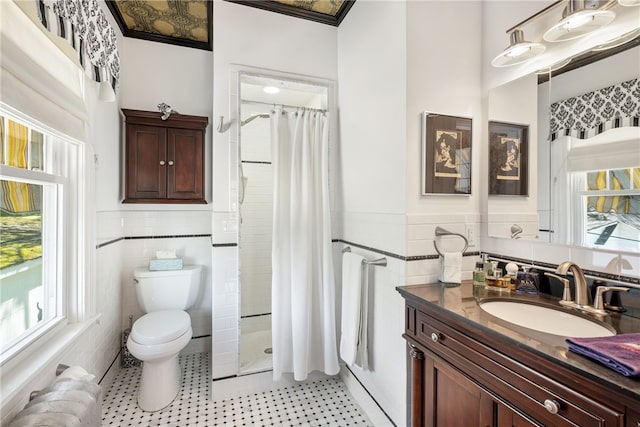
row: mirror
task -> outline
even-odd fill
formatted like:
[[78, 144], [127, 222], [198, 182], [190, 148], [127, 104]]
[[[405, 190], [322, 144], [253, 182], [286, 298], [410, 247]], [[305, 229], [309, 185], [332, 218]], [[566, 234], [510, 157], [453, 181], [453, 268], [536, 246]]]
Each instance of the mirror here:
[[[618, 1], [592, 1], [588, 7], [608, 9], [615, 13], [615, 18], [607, 25], [582, 37], [560, 42], [548, 42], [542, 35], [560, 20], [566, 11], [567, 2], [546, 1], [542, 2], [528, 2], [530, 9], [523, 11], [524, 4], [511, 2], [485, 3], [487, 29], [485, 49], [489, 57], [484, 67], [483, 78], [488, 89], [483, 140], [487, 142], [486, 154], [488, 158], [480, 179], [486, 180], [487, 202], [485, 211], [488, 236], [510, 239], [537, 239], [565, 245], [580, 245], [599, 246], [598, 237], [606, 238], [605, 231], [589, 239], [585, 231], [590, 218], [604, 222], [613, 220], [620, 212], [608, 212], [591, 211], [591, 218], [586, 207], [582, 213], [577, 210], [577, 205], [588, 204], [587, 194], [575, 198], [571, 192], [575, 187], [568, 187], [560, 193], [559, 174], [554, 175], [555, 182], [551, 180], [552, 166], [551, 159], [557, 162], [564, 157], [550, 153], [550, 147], [561, 147], [549, 143], [550, 103], [574, 97], [639, 77], [640, 9]], [[505, 153], [494, 156], [496, 141], [508, 142], [520, 135], [503, 130], [503, 134], [491, 133], [489, 125], [491, 121], [509, 124], [508, 129], [527, 126], [528, 148], [512, 149], [512, 153], [527, 154], [528, 158], [521, 158], [521, 166], [528, 166], [528, 183], [518, 188], [496, 190], [495, 182], [502, 173], [496, 166], [504, 167]], [[520, 28], [526, 35], [526, 40], [542, 43], [546, 48], [542, 53], [514, 66], [494, 67], [490, 65], [491, 58], [504, 51], [505, 34]], [[635, 206], [638, 202], [633, 193], [636, 168], [615, 167], [614, 172], [599, 171], [599, 175], [583, 176], [583, 184], [591, 180], [616, 184], [602, 191], [618, 191], [618, 207], [624, 195], [626, 206]], [[605, 154], [615, 153], [622, 143], [619, 138], [629, 141], [627, 136], [616, 135], [617, 141], [580, 140], [584, 143], [607, 147]], [[585, 158], [601, 159], [603, 155], [589, 155], [591, 149], [576, 142], [574, 154], [581, 152]], [[613, 204], [613, 199], [600, 198], [600, 205]], [[565, 203], [570, 200], [576, 214], [569, 212]], [[633, 236], [629, 246], [640, 246]], [[637, 159], [636, 153], [630, 152], [625, 157]], [[631, 59], [615, 59], [626, 55], [632, 55]], [[566, 184], [569, 176], [564, 173], [562, 181]], [[572, 107], [565, 107], [565, 113], [569, 114]], [[615, 196], [611, 193], [597, 196]]]
[[[527, 196], [509, 196], [490, 195], [488, 201], [488, 232], [491, 237], [537, 239], [554, 243], [595, 247], [636, 252], [640, 251], [640, 137], [640, 127], [629, 126], [629, 120], [617, 124], [622, 127], [612, 129], [615, 125], [609, 122], [598, 135], [586, 134], [582, 138], [559, 135], [550, 143], [550, 109], [552, 104], [573, 98], [573, 107], [569, 108], [565, 104], [562, 115], [572, 114], [571, 109], [593, 109], [594, 120], [601, 120], [608, 98], [601, 96], [598, 106], [579, 102], [580, 96], [640, 78], [640, 41], [637, 36], [629, 45], [633, 46], [608, 57], [549, 78], [544, 83], [538, 84], [538, 76], [534, 73], [489, 90], [488, 121], [499, 121], [529, 126], [529, 191]], [[639, 108], [637, 104], [629, 107], [637, 113]]]
[[[538, 136], [538, 92], [537, 75], [531, 74], [500, 86], [489, 91], [488, 115], [489, 123], [489, 165], [497, 164], [497, 167], [489, 167], [488, 179], [489, 183], [488, 210], [487, 215], [489, 236], [516, 239], [537, 239], [539, 227], [538, 217], [536, 172], [538, 168], [537, 144]], [[496, 189], [490, 188], [496, 184]], [[509, 172], [517, 170], [515, 174]]]
[[[538, 196], [542, 239], [554, 243], [593, 247], [623, 251], [640, 252], [640, 129], [630, 116], [637, 116], [640, 108], [637, 100], [638, 80], [640, 76], [640, 46], [636, 46], [601, 60], [554, 77], [539, 86], [539, 163], [548, 165], [538, 176], [539, 189]], [[593, 129], [580, 136], [576, 130], [568, 131], [576, 121], [605, 123], [600, 129]]]

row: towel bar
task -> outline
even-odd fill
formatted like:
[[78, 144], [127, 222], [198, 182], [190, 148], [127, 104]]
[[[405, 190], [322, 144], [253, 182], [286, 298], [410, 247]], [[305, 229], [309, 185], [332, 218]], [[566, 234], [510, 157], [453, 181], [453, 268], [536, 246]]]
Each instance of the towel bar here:
[[[385, 257], [381, 257], [381, 258], [373, 260], [367, 260], [365, 259], [364, 263], [368, 265], [379, 266], [387, 266], [387, 258]], [[348, 246], [342, 250], [342, 253], [349, 252], [351, 252], [351, 248], [352, 247]]]
[[[435, 231], [435, 236], [437, 237], [450, 235], [457, 236], [461, 237], [464, 241], [465, 245], [461, 252], [464, 253], [467, 249], [469, 245], [467, 238], [462, 234], [448, 231], [439, 226], [436, 226]], [[434, 238], [434, 246], [437, 253], [441, 256], [443, 256], [443, 255], [440, 251], [437, 246], [436, 240]]]

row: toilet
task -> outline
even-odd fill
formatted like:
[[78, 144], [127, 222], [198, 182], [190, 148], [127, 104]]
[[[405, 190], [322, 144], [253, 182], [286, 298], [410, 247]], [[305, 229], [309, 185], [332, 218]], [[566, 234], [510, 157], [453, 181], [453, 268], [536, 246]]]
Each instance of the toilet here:
[[180, 392], [181, 372], [178, 360], [178, 354], [190, 341], [192, 337], [191, 319], [186, 310], [193, 306], [200, 291], [202, 266], [184, 266], [182, 270], [152, 271], [146, 268], [136, 268], [133, 274], [137, 299], [140, 306], [146, 314], [135, 321], [127, 342], [127, 347], [132, 355], [142, 361], [142, 373], [138, 393], [138, 404], [142, 410], [150, 412], [162, 409], [170, 404]]

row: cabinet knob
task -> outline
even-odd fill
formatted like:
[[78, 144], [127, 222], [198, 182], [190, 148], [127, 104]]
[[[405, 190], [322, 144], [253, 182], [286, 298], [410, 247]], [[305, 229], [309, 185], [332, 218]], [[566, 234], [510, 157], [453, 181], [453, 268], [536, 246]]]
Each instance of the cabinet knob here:
[[439, 333], [435, 332], [434, 331], [431, 335], [431, 338], [433, 342], [438, 342], [440, 339], [441, 338]]
[[544, 402], [544, 406], [549, 413], [553, 414], [557, 414], [560, 408], [560, 404], [555, 400], [547, 399]]
[[171, 166], [175, 163], [172, 161], [168, 161], [168, 165]]
[[161, 160], [160, 163], [161, 166], [164, 166], [165, 165], [165, 161], [163, 160]]

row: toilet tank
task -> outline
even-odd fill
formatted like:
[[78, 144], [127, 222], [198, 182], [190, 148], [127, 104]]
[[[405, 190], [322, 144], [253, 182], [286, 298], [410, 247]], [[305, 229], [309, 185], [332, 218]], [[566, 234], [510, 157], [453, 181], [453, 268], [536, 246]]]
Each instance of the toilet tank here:
[[163, 310], [186, 310], [193, 306], [200, 291], [201, 283], [202, 265], [186, 265], [180, 270], [158, 271], [151, 271], [147, 268], [134, 268], [134, 284], [139, 305], [146, 313]]

